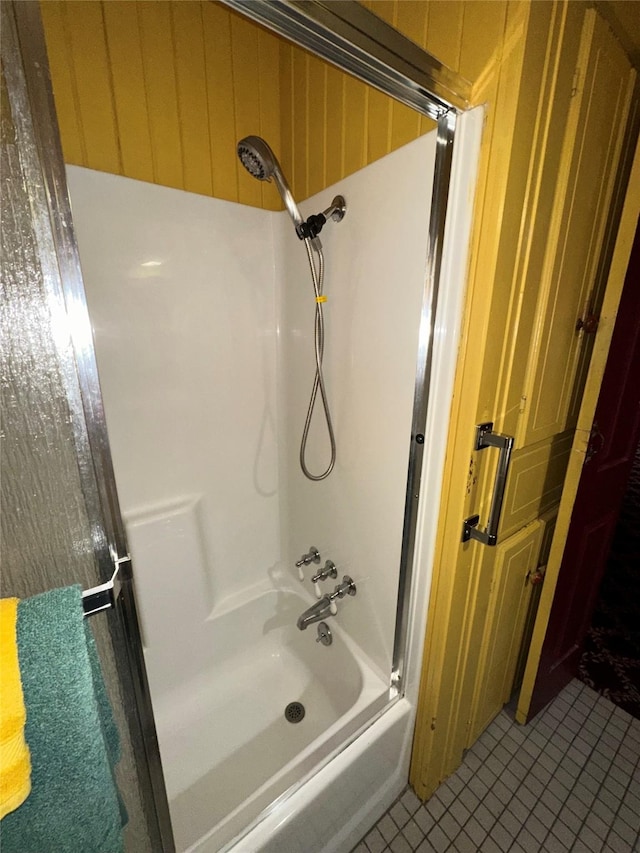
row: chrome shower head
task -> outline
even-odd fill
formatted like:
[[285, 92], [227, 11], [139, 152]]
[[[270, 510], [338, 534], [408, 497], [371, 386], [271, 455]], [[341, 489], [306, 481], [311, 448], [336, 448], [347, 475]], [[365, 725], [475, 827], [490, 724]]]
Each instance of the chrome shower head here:
[[270, 180], [276, 169], [279, 169], [279, 164], [269, 145], [262, 138], [255, 136], [248, 136], [239, 141], [237, 148], [238, 155], [243, 165], [251, 175], [259, 180]]
[[243, 165], [251, 175], [259, 180], [268, 181], [273, 178], [284, 203], [294, 223], [298, 236], [302, 237], [301, 228], [304, 222], [285, 177], [274, 153], [266, 141], [258, 136], [247, 136], [239, 141], [237, 145], [237, 153]]

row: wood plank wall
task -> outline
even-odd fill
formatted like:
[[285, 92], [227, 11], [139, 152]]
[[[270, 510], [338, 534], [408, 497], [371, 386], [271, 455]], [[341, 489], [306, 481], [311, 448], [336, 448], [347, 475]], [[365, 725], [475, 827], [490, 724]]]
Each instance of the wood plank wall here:
[[[209, 0], [40, 0], [65, 158], [70, 163], [269, 209], [282, 208], [274, 186], [258, 183], [244, 172], [235, 155], [236, 140], [253, 132], [266, 138], [276, 152], [298, 198], [304, 199], [434, 128], [433, 122]], [[506, 2], [489, 0], [370, 0], [363, 4], [470, 80], [479, 80], [502, 44]]]
[[[306, 198], [433, 129], [436, 124], [415, 111], [327, 65], [298, 48], [283, 44], [281, 78], [283, 164], [290, 164], [294, 192], [301, 198]], [[498, 60], [503, 48], [507, 3], [500, 0], [364, 0], [363, 5], [470, 81], [482, 84], [482, 78]]]
[[194, 1], [128, 0], [42, 0], [41, 7], [65, 159], [68, 163], [265, 208], [280, 209], [280, 200], [274, 187], [251, 178], [240, 165], [235, 154], [236, 141], [252, 132], [266, 137], [277, 152], [280, 147], [280, 40], [215, 3]]

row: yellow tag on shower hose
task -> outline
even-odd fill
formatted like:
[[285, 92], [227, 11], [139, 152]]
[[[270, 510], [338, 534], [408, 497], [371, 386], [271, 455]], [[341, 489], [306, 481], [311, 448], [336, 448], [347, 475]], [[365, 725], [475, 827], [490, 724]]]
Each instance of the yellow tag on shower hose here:
[[321, 295], [316, 297], [316, 302], [319, 303], [325, 303], [327, 300], [327, 296], [325, 295]]

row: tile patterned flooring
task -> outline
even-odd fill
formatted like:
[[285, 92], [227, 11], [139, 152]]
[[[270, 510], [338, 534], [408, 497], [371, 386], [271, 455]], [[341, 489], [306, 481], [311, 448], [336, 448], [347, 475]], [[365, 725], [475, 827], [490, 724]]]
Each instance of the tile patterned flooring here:
[[575, 679], [532, 723], [524, 727], [516, 724], [506, 710], [501, 713], [466, 754], [463, 764], [424, 805], [408, 787], [398, 799], [352, 852], [356, 853], [507, 853], [640, 853], [640, 721]]

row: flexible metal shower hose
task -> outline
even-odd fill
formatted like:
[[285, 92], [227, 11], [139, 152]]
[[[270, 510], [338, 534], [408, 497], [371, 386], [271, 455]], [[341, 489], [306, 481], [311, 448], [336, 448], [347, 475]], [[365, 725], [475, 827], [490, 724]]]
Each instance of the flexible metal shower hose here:
[[[326, 393], [322, 368], [324, 349], [324, 323], [321, 297], [323, 293], [324, 269], [324, 256], [318, 240], [314, 247], [318, 257], [318, 269], [316, 270], [311, 242], [308, 238], [304, 240], [311, 273], [316, 300], [314, 339], [316, 370], [302, 437], [300, 449], [300, 466], [305, 476], [310, 480], [319, 481], [327, 478], [334, 468], [336, 457], [336, 445], [329, 406]], [[322, 474], [313, 474], [308, 470], [305, 459], [308, 435], [319, 388], [331, 447], [331, 458], [328, 466]]]

